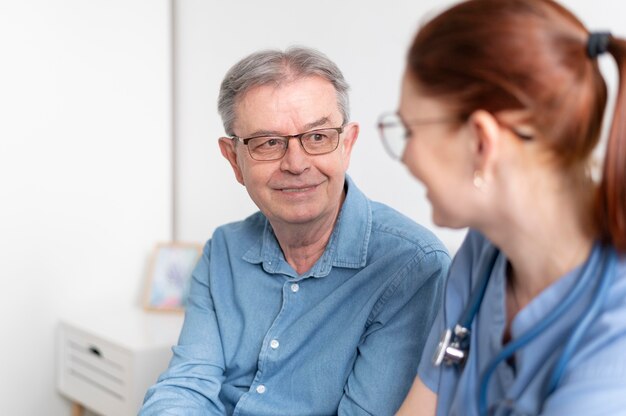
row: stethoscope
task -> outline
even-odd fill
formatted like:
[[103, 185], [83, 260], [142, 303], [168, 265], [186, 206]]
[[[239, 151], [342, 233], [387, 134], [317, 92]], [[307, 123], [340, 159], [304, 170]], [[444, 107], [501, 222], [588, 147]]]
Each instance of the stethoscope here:
[[[565, 298], [537, 325], [506, 345], [489, 364], [481, 378], [479, 394], [479, 415], [488, 415], [487, 398], [487, 388], [490, 378], [500, 363], [512, 356], [514, 352], [527, 345], [561, 317], [571, 305], [577, 302], [593, 283], [600, 279], [589, 305], [575, 325], [551, 374], [544, 399], [556, 389], [568, 363], [586, 330], [600, 312], [604, 303], [615, 274], [614, 270], [617, 256], [615, 250], [601, 247], [597, 243], [580, 273], [579, 278]], [[436, 367], [441, 365], [462, 367], [468, 356], [470, 347], [471, 325], [479, 310], [497, 259], [500, 253], [496, 247], [491, 247], [483, 258], [476, 287], [472, 292], [468, 303], [456, 325], [445, 330], [433, 358], [433, 363]]]

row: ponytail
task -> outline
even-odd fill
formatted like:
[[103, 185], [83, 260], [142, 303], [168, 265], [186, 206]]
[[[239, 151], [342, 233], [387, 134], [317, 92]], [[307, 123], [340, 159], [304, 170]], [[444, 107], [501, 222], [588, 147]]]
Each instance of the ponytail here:
[[607, 145], [602, 178], [597, 195], [596, 214], [602, 236], [604, 240], [612, 244], [618, 251], [626, 252], [626, 40], [611, 37], [607, 46], [607, 50], [615, 59], [617, 66], [619, 78], [619, 83], [612, 123]]

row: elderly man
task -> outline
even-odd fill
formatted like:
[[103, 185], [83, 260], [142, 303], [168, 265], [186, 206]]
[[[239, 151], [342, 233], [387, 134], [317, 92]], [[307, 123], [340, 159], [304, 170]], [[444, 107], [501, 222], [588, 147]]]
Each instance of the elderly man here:
[[221, 86], [218, 108], [228, 137], [219, 138], [220, 150], [260, 211], [244, 220], [217, 228], [193, 274], [183, 330], [168, 369], [148, 392], [140, 415], [336, 415], [391, 415], [399, 406], [414, 379], [421, 351], [439, 303], [442, 285], [450, 260], [445, 248], [431, 233], [385, 205], [368, 200], [346, 173], [360, 127], [349, 119], [347, 85], [338, 67], [319, 52], [304, 48], [292, 48], [286, 51], [263, 51], [248, 56], [229, 70]]

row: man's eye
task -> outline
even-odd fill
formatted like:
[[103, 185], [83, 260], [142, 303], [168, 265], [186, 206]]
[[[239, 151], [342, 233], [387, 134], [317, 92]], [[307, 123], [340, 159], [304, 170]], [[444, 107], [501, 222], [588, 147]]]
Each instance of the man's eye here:
[[314, 144], [315, 143], [321, 143], [326, 142], [330, 139], [328, 135], [321, 132], [315, 132], [305, 135], [303, 138], [306, 142]]
[[274, 147], [278, 145], [280, 141], [279, 140], [275, 138], [273, 138], [266, 140], [263, 144], [263, 146], [270, 147]]
[[281, 144], [281, 140], [277, 138], [267, 138], [259, 141], [259, 142], [255, 147], [259, 149], [267, 149], [280, 146]]

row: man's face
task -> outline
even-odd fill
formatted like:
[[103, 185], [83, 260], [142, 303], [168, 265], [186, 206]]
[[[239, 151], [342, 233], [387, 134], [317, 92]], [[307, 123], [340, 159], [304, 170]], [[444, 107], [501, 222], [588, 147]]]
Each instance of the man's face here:
[[[334, 221], [343, 200], [344, 175], [348, 167], [352, 147], [358, 135], [358, 124], [350, 123], [345, 127], [336, 150], [325, 155], [308, 155], [300, 145], [297, 139], [290, 139], [286, 154], [280, 160], [260, 161], [252, 159], [245, 145], [223, 138], [219, 141], [222, 153], [230, 162], [238, 181], [245, 186], [251, 198], [273, 225], [310, 224]], [[272, 85], [255, 87], [249, 91], [237, 102], [234, 132], [237, 136], [244, 138], [261, 134], [292, 135], [315, 129], [340, 127], [343, 120], [337, 104], [336, 92], [331, 83], [320, 77], [306, 77], [277, 86]]]

